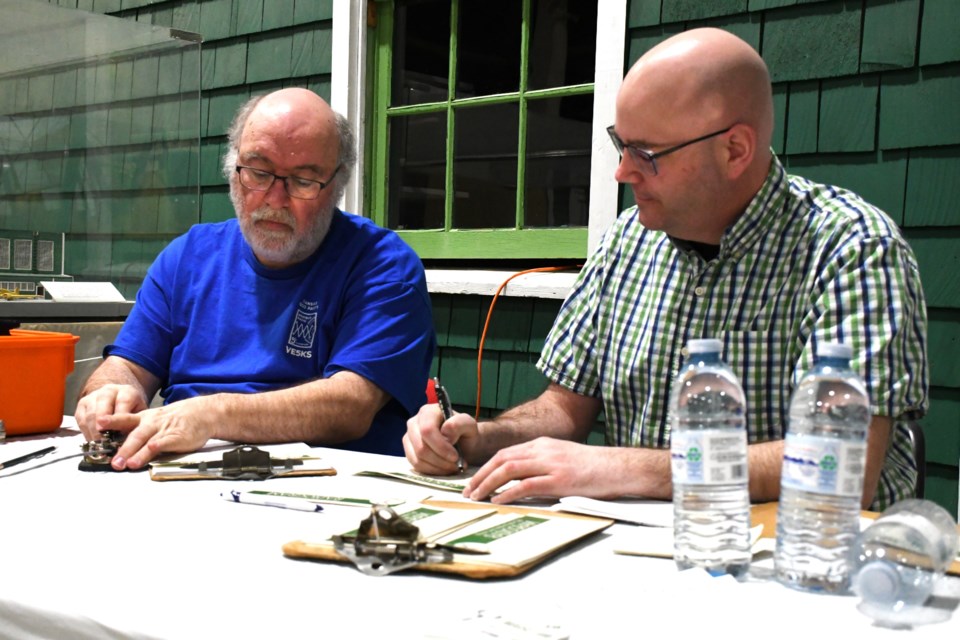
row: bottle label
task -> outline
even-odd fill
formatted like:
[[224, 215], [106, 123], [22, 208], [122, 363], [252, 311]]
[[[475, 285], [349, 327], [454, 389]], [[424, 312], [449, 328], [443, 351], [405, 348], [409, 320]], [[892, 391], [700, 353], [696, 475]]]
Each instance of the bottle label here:
[[747, 482], [747, 443], [745, 430], [705, 429], [692, 431], [671, 432], [671, 461], [673, 482], [679, 484], [699, 484], [708, 485]]
[[785, 439], [781, 483], [782, 487], [828, 495], [859, 498], [862, 494], [866, 447], [865, 443], [851, 442], [828, 437], [809, 435], [797, 435], [788, 433]]

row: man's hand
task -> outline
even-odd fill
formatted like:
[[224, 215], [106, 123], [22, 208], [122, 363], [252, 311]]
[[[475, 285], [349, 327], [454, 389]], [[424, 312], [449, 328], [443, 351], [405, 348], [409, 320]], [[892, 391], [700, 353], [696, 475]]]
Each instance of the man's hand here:
[[117, 414], [133, 414], [147, 409], [148, 403], [142, 391], [135, 386], [123, 384], [107, 384], [84, 396], [78, 401], [75, 411], [75, 418], [86, 440], [95, 440], [100, 438], [100, 431], [97, 427], [100, 419]]
[[615, 477], [628, 470], [621, 452], [614, 448], [591, 446], [553, 438], [542, 437], [503, 449], [491, 458], [473, 477], [462, 494], [474, 500], [483, 500], [510, 481], [518, 481], [516, 485], [491, 498], [492, 503], [509, 503], [528, 497], [560, 497], [574, 495], [602, 498], [623, 495], [625, 482], [618, 483], [616, 477], [610, 478], [610, 470]]
[[419, 472], [432, 475], [450, 475], [456, 473], [459, 455], [455, 446], [459, 443], [461, 450], [469, 449], [470, 441], [478, 436], [478, 427], [476, 421], [465, 413], [456, 413], [445, 422], [439, 407], [435, 403], [422, 406], [420, 412], [407, 421], [407, 432], [403, 438], [403, 444], [406, 456], [413, 468]]
[[192, 452], [202, 447], [210, 438], [219, 419], [218, 403], [215, 396], [199, 396], [154, 409], [147, 409], [137, 413], [105, 415], [98, 419], [97, 425], [100, 430], [116, 430], [129, 433], [124, 442], [112, 459], [111, 466], [117, 470], [141, 468], [162, 452]]

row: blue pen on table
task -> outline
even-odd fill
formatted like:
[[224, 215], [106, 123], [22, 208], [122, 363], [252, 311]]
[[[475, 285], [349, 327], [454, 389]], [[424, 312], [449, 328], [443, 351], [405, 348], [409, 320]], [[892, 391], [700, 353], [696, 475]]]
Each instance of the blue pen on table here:
[[0, 463], [0, 470], [8, 468], [48, 454], [56, 450], [56, 446], [50, 446], [12, 459], [2, 463]]
[[239, 503], [273, 507], [313, 512], [323, 512], [323, 505], [303, 499], [290, 497], [263, 491], [246, 491], [230, 490], [219, 494], [226, 500]]
[[[434, 389], [437, 397], [438, 403], [445, 421], [449, 420], [453, 415], [452, 406], [447, 391], [440, 382], [438, 377], [434, 377]], [[458, 455], [457, 466], [458, 472], [462, 473], [465, 469], [465, 463], [459, 445], [454, 444]]]

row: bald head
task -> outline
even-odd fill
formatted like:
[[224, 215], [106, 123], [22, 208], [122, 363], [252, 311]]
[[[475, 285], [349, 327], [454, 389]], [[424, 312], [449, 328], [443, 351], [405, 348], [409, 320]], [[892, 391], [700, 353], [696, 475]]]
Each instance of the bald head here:
[[759, 54], [747, 43], [726, 31], [712, 28], [700, 28], [678, 34], [653, 47], [634, 64], [623, 81], [617, 101], [617, 111], [641, 109], [648, 111], [652, 119], [676, 121], [678, 132], [711, 131], [737, 123], [747, 124], [756, 131], [758, 147], [768, 149], [772, 137], [773, 111], [770, 80], [766, 66]]

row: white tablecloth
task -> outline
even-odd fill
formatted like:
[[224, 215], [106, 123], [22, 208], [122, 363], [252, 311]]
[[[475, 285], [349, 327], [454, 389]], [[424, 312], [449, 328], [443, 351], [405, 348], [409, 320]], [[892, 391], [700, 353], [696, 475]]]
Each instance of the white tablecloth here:
[[[282, 555], [281, 546], [291, 540], [317, 540], [357, 524], [369, 511], [361, 508], [329, 506], [320, 514], [230, 503], [218, 497], [220, 492], [233, 487], [383, 498], [453, 497], [394, 481], [353, 475], [356, 471], [373, 468], [408, 469], [403, 459], [318, 448], [339, 471], [334, 477], [274, 479], [254, 484], [217, 481], [155, 482], [145, 473], [86, 473], [76, 470], [81, 437], [75, 429], [63, 429], [48, 437], [20, 438], [0, 444], [0, 462], [53, 443], [59, 450], [34, 464], [0, 471], [0, 638], [313, 638], [472, 638], [478, 616], [499, 616], [535, 631], [553, 627], [554, 636], [516, 633], [521, 638], [717, 637], [731, 633], [777, 637], [859, 638], [864, 637], [960, 638], [960, 617], [905, 633], [879, 628], [856, 610], [856, 598], [802, 594], [761, 578], [739, 583], [728, 577], [711, 578], [701, 571], [678, 572], [671, 560], [615, 555], [616, 536], [630, 536], [634, 525], [618, 524], [519, 578], [483, 581], [413, 571], [371, 578], [347, 564], [293, 560]], [[960, 592], [955, 579], [942, 585], [947, 595]]]

